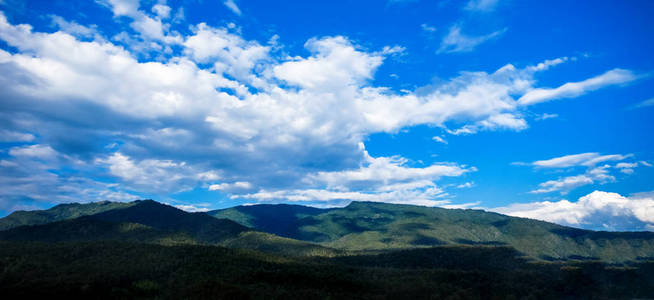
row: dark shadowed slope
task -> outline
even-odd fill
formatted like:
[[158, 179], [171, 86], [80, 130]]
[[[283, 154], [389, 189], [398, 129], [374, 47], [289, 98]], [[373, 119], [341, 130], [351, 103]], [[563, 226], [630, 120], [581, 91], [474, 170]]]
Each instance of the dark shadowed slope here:
[[87, 215], [91, 215], [114, 209], [128, 207], [135, 204], [135, 202], [126, 203], [118, 202], [103, 201], [97, 202], [81, 204], [77, 203], [64, 204], [60, 204], [47, 210], [21, 211], [16, 211], [4, 218], [0, 219], [0, 230], [4, 230], [25, 225], [35, 225], [70, 219]]
[[[478, 210], [446, 209], [417, 206], [364, 202], [354, 202], [347, 207], [329, 210], [294, 220], [297, 226], [279, 234], [293, 238], [308, 241], [317, 242], [329, 247], [351, 250], [376, 250], [424, 247], [448, 244], [489, 245], [507, 245], [535, 258], [550, 260], [581, 259], [599, 259], [616, 262], [654, 256], [654, 232], [598, 232], [571, 228], [541, 221], [507, 216], [495, 213]], [[247, 219], [253, 220], [266, 219], [269, 224], [276, 219], [275, 206], [266, 206], [266, 215], [254, 214], [260, 211], [250, 207], [248, 211], [240, 210], [240, 220]], [[253, 222], [254, 228], [260, 230], [266, 230]], [[230, 217], [230, 214], [215, 214], [224, 217]]]
[[91, 216], [92, 219], [116, 223], [137, 223], [161, 230], [168, 231], [175, 231], [184, 232], [189, 234], [199, 241], [210, 243], [215, 243], [237, 236], [242, 232], [252, 230], [247, 227], [226, 219], [217, 219], [202, 213], [189, 213], [171, 206], [166, 205], [150, 200], [135, 201], [136, 204], [125, 208], [111, 210]]
[[206, 213], [217, 218], [224, 218], [232, 220], [242, 225], [266, 232], [285, 237], [294, 237], [298, 236], [299, 220], [305, 217], [318, 215], [329, 211], [329, 209], [321, 209], [299, 205], [277, 204], [262, 204], [260, 205], [240, 206], [224, 209], [210, 211]]
[[347, 256], [332, 258], [290, 258], [250, 251], [242, 251], [220, 247], [191, 245], [168, 247], [150, 244], [117, 242], [46, 243], [21, 243], [0, 241], [0, 288], [4, 299], [36, 299], [53, 297], [69, 299], [650, 299], [654, 297], [654, 263], [645, 262], [622, 268], [591, 262], [562, 264], [548, 263], [531, 263], [515, 257], [515, 250], [504, 247], [484, 247], [453, 246], [385, 252], [378, 255]]

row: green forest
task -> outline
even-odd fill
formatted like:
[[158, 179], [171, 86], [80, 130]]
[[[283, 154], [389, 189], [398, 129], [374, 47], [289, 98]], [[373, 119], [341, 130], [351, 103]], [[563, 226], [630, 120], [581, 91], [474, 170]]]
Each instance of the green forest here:
[[626, 299], [654, 297], [654, 258], [652, 244], [654, 234], [645, 232], [594, 232], [474, 210], [457, 210], [371, 203], [354, 203], [344, 208], [324, 210], [290, 205], [250, 206], [203, 213], [190, 213], [150, 200], [119, 204], [108, 202], [60, 205], [44, 211], [17, 212], [0, 220], [0, 290], [8, 299], [56, 296], [90, 299], [204, 299], [213, 298], [246, 299], [386, 299], [390, 298], [441, 299]]

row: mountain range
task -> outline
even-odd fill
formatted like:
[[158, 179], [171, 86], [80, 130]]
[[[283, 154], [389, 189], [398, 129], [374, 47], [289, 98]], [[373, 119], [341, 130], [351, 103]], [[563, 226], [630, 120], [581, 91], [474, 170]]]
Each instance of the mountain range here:
[[287, 204], [241, 206], [207, 212], [190, 213], [152, 200], [140, 200], [127, 203], [102, 202], [58, 205], [48, 210], [15, 212], [0, 220], [0, 285], [3, 297], [13, 299], [57, 296], [76, 299], [189, 299], [235, 298], [240, 299], [311, 299], [320, 298], [343, 299], [507, 299], [654, 298], [654, 232], [595, 232], [477, 210], [448, 209], [365, 202], [354, 202], [343, 208], [322, 209]]
[[614, 263], [639, 260], [654, 257], [654, 232], [601, 232], [578, 229], [535, 220], [508, 216], [480, 210], [441, 208], [367, 202], [354, 202], [343, 208], [320, 209], [306, 206], [285, 204], [240, 206], [215, 211], [191, 213], [151, 200], [139, 200], [127, 203], [101, 202], [82, 204], [61, 204], [47, 210], [15, 212], [0, 220], [0, 240], [13, 241], [38, 241], [47, 242], [108, 240], [152, 243], [165, 245], [188, 244], [217, 245], [295, 255], [313, 255], [332, 256], [348, 253], [374, 252], [451, 245], [478, 246], [482, 245], [511, 247], [530, 259], [550, 261], [583, 260], [598, 260]]

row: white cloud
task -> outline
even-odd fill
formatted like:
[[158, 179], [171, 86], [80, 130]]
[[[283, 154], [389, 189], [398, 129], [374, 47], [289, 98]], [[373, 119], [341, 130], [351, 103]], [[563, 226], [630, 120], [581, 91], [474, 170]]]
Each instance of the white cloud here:
[[121, 153], [117, 152], [103, 159], [96, 160], [97, 165], [98, 164], [107, 166], [110, 174], [120, 178], [125, 187], [133, 187], [139, 190], [155, 193], [178, 192], [193, 188], [197, 183], [206, 173], [197, 174], [195, 170], [184, 162], [176, 162], [169, 160], [146, 159], [137, 161]]
[[54, 159], [59, 154], [48, 145], [41, 145], [37, 144], [37, 145], [24, 146], [20, 147], [14, 147], [9, 150], [9, 155], [14, 156], [27, 157], [41, 159]]
[[110, 8], [115, 16], [133, 16], [137, 14], [139, 7], [139, 0], [96, 0], [100, 3]]
[[[120, 187], [89, 181], [95, 196], [106, 190], [128, 197], [134, 191], [173, 193], [200, 186], [208, 188], [215, 183], [225, 193], [237, 197], [251, 195], [322, 199], [334, 199], [349, 196], [380, 201], [414, 201], [435, 205], [448, 195], [434, 183], [444, 176], [463, 176], [475, 168], [455, 163], [434, 163], [415, 166], [402, 157], [370, 157], [362, 144], [371, 133], [396, 132], [408, 126], [425, 125], [446, 128], [452, 126], [471, 133], [481, 130], [521, 130], [529, 126], [515, 99], [536, 87], [535, 73], [548, 69], [539, 65], [519, 68], [509, 64], [493, 72], [463, 72], [441, 84], [398, 93], [389, 88], [373, 85], [375, 72], [387, 56], [401, 54], [404, 48], [392, 46], [369, 50], [361, 48], [345, 37], [314, 37], [305, 43], [309, 56], [289, 56], [254, 41], [246, 40], [233, 29], [212, 27], [203, 23], [192, 27], [189, 36], [171, 32], [165, 12], [154, 7], [154, 16], [133, 1], [104, 1], [115, 15], [131, 19], [135, 32], [122, 36], [163, 46], [174, 44], [182, 49], [157, 60], [144, 58], [130, 45], [122, 46], [108, 39], [85, 41], [65, 32], [46, 33], [36, 32], [28, 25], [12, 25], [0, 12], [0, 40], [17, 50], [11, 53], [0, 49], [0, 82], [11, 82], [0, 92], [7, 105], [2, 117], [12, 124], [11, 132], [29, 135], [2, 134], [40, 143], [58, 153], [52, 162], [36, 162], [35, 156], [18, 155], [3, 163], [8, 169], [14, 163], [39, 170], [40, 177], [49, 179], [48, 189], [34, 189], [34, 197], [43, 197], [58, 184], [67, 184], [71, 179], [46, 171], [68, 167], [89, 175], [110, 178]], [[248, 182], [252, 190], [225, 189], [236, 182]], [[12, 172], [21, 179], [35, 179], [14, 168]], [[15, 148], [14, 154], [39, 151]], [[54, 192], [61, 200], [63, 192]]]
[[567, 194], [571, 190], [578, 187], [594, 183], [594, 179], [589, 176], [584, 174], [582, 175], [571, 176], [560, 178], [561, 179], [547, 181], [539, 184], [539, 189], [533, 190], [529, 192], [532, 193], [537, 194], [542, 193], [547, 193], [557, 191], [559, 191], [563, 194]]
[[620, 69], [616, 68], [598, 76], [578, 82], [570, 82], [553, 89], [545, 88], [537, 88], [530, 91], [523, 95], [518, 101], [522, 105], [531, 105], [556, 99], [563, 98], [577, 97], [591, 91], [607, 86], [626, 83], [634, 80], [638, 77], [634, 73], [628, 70]]
[[615, 165], [614, 167], [620, 170], [620, 172], [624, 173], [625, 174], [633, 174], [634, 172], [634, 168], [638, 167], [639, 165], [649, 167], [653, 166], [645, 161], [641, 161], [639, 162], [631, 162], [633, 163], [622, 162]]
[[629, 107], [629, 109], [643, 108], [644, 107], [654, 106], [654, 98], [651, 98], [635, 104]]
[[[97, 0], [101, 3], [111, 9], [115, 17], [126, 17], [134, 20], [130, 23], [130, 27], [139, 34], [136, 38], [145, 41], [141, 43], [133, 41], [128, 42], [128, 45], [135, 49], [143, 48], [150, 49], [161, 50], [162, 46], [158, 42], [166, 44], [177, 44], [181, 42], [180, 37], [174, 33], [168, 33], [169, 26], [162, 21], [169, 17], [170, 7], [162, 4], [157, 4], [152, 7], [151, 11], [155, 13], [155, 16], [151, 16], [145, 11], [139, 9], [139, 0]], [[130, 40], [123, 37], [122, 40]], [[117, 37], [121, 39], [120, 33]]]
[[494, 10], [497, 5], [499, 2], [499, 0], [470, 0], [464, 8], [464, 9], [472, 11], [477, 11], [486, 12]]
[[0, 142], [29, 142], [34, 140], [35, 139], [34, 135], [27, 133], [23, 133], [4, 129], [0, 129]]
[[437, 29], [436, 28], [425, 23], [421, 24], [422, 31], [423, 30], [427, 32], [435, 32]]
[[623, 155], [619, 154], [607, 155], [601, 155], [595, 152], [590, 152], [588, 153], [584, 153], [557, 157], [546, 160], [534, 161], [531, 165], [542, 168], [565, 168], [579, 166], [590, 167], [598, 164], [599, 163], [610, 161], [618, 161], [626, 159], [633, 155]]
[[493, 211], [513, 216], [523, 217], [548, 221], [565, 225], [594, 229], [609, 230], [652, 230], [654, 223], [654, 197], [624, 197], [618, 194], [599, 191], [595, 191], [574, 202], [563, 200], [556, 202], [536, 202], [511, 205], [492, 209]]
[[549, 119], [556, 118], [560, 115], [557, 114], [553, 114], [545, 113], [535, 118], [535, 120], [540, 121]]
[[[10, 157], [0, 161], [0, 210], [9, 211], [15, 210], [21, 207], [30, 206], [39, 207], [44, 204], [50, 206], [54, 204], [68, 202], [84, 202], [101, 200], [120, 201], [128, 201], [138, 199], [139, 197], [123, 190], [116, 188], [116, 185], [89, 179], [97, 174], [86, 173], [91, 166], [87, 163], [72, 158], [58, 152], [48, 145], [37, 145], [10, 148], [9, 153]], [[63, 167], [76, 170], [72, 175], [68, 172], [53, 172], [53, 170], [61, 170]]]
[[153, 6], [151, 10], [160, 18], [162, 19], [166, 19], [170, 17], [171, 8], [169, 6], [162, 4], [157, 4]]
[[236, 4], [234, 0], [226, 0], [224, 3], [224, 5], [237, 15], [241, 16], [241, 11], [237, 5]]
[[[209, 211], [209, 209], [205, 207], [201, 207], [194, 205], [182, 204], [178, 204], [176, 205], [172, 205], [175, 207], [182, 210], [189, 212], [205, 212]], [[171, 204], [166, 203], [166, 204], [170, 205]]]
[[201, 63], [207, 63], [211, 62], [217, 73], [226, 73], [250, 84], [254, 84], [261, 88], [261, 84], [251, 73], [257, 62], [268, 58], [269, 47], [260, 45], [256, 42], [249, 42], [236, 35], [230, 33], [225, 29], [216, 29], [208, 26], [204, 23], [201, 23], [193, 29], [194, 34], [186, 38], [183, 44], [185, 47], [185, 53], [191, 57], [194, 61]]
[[497, 38], [506, 32], [506, 28], [485, 35], [473, 36], [462, 34], [460, 25], [453, 25], [446, 36], [442, 39], [441, 45], [437, 53], [445, 53], [468, 52], [472, 51], [479, 45], [490, 40]]
[[441, 137], [439, 136], [435, 136], [431, 138], [433, 139], [431, 140], [433, 140], [440, 143], [447, 144], [449, 143]]
[[397, 190], [385, 192], [350, 192], [334, 191], [322, 189], [310, 189], [294, 190], [274, 191], [274, 192], [263, 190], [253, 194], [242, 195], [237, 198], [250, 199], [254, 199], [258, 201], [267, 201], [280, 200], [296, 202], [303, 202], [322, 201], [326, 202], [335, 201], [365, 201], [430, 206], [441, 206], [451, 202], [448, 200], [436, 200], [440, 197], [447, 196], [442, 190], [436, 187], [431, 187], [424, 189], [417, 189]]
[[567, 57], [559, 57], [561, 58], [556, 58], [551, 60], [547, 60], [529, 68], [534, 71], [544, 71], [554, 66], [567, 62], [570, 59]]
[[213, 184], [209, 186], [209, 190], [214, 191], [222, 191], [233, 192], [241, 190], [249, 190], [253, 188], [252, 184], [248, 182], [240, 181], [236, 181], [238, 182], [229, 183]]
[[[629, 154], [625, 155], [620, 154], [604, 155], [593, 152], [570, 155], [567, 155], [546, 160], [535, 161], [531, 163], [514, 163], [514, 165], [531, 165], [538, 169], [559, 169], [581, 167], [586, 168], [586, 172], [583, 174], [561, 177], [555, 180], [550, 180], [539, 184], [539, 188], [529, 192], [537, 194], [553, 192], [557, 191], [562, 194], [566, 194], [573, 189], [581, 186], [598, 183], [601, 184], [615, 181], [616, 177], [610, 174], [610, 170], [611, 166], [607, 164], [598, 166], [598, 164], [614, 161], [621, 161], [632, 157], [633, 155]], [[639, 163], [633, 163], [621, 162], [612, 167], [620, 170], [623, 174], [632, 174], [634, 169]]]
[[356, 169], [351, 170], [328, 172], [318, 172], [314, 174], [310, 174], [304, 181], [307, 182], [324, 184], [327, 188], [340, 189], [346, 189], [349, 187], [363, 184], [367, 187], [374, 186], [379, 186], [410, 181], [422, 180], [435, 181], [444, 176], [454, 177], [462, 175], [467, 172], [475, 172], [476, 168], [467, 168], [452, 164], [435, 164], [422, 168], [414, 168], [405, 166], [409, 162], [405, 159], [400, 157], [383, 157], [373, 158], [366, 154], [366, 164]]
[[273, 67], [273, 72], [276, 77], [294, 85], [310, 90], [318, 90], [326, 92], [353, 86], [360, 86], [370, 79], [376, 69], [383, 62], [383, 57], [379, 55], [372, 55], [356, 50], [346, 38], [339, 36], [338, 37], [318, 39], [310, 39], [304, 46], [314, 54], [308, 58], [289, 61]]
[[459, 188], [470, 188], [475, 186], [474, 182], [465, 182], [465, 183], [457, 185], [456, 187]]
[[85, 37], [89, 38], [94, 36], [98, 34], [97, 30], [95, 25], [89, 26], [91, 27], [84, 26], [72, 21], [71, 22], [67, 21], [61, 17], [56, 15], [50, 15], [53, 24], [62, 31], [74, 36]]

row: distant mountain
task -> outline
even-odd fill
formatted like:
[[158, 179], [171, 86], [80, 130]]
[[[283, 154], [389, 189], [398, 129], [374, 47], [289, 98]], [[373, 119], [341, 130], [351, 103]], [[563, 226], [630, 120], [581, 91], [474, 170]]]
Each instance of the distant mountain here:
[[[58, 215], [61, 220], [44, 224], [19, 226], [0, 232], [0, 240], [11, 241], [70, 242], [79, 242], [107, 240], [129, 242], [139, 242], [169, 245], [184, 244], [197, 244], [220, 245], [236, 248], [241, 248], [295, 255], [332, 255], [338, 252], [312, 243], [279, 237], [268, 233], [256, 232], [249, 228], [230, 220], [214, 218], [204, 213], [191, 213], [150, 200], [138, 200], [133, 202], [115, 206], [115, 208], [92, 214], [90, 209], [84, 210], [87, 215], [66, 219], [62, 216], [73, 216], [80, 213], [77, 205], [66, 205], [67, 213]], [[41, 215], [52, 210], [36, 211], [32, 215]], [[95, 206], [81, 206], [88, 209]], [[73, 215], [72, 210], [78, 212]]]
[[[319, 243], [328, 247], [346, 250], [374, 250], [401, 249], [453, 244], [457, 245], [505, 245], [510, 246], [531, 257], [547, 260], [590, 260], [599, 259], [611, 262], [620, 262], [646, 257], [654, 257], [654, 232], [599, 232], [572, 228], [541, 221], [514, 217], [478, 210], [448, 209], [417, 206], [366, 202], [352, 202], [348, 207], [326, 210], [309, 209], [306, 214], [292, 212], [304, 210], [299, 207], [278, 206], [274, 205], [237, 207], [209, 213], [214, 216], [229, 218], [242, 224], [246, 224], [258, 230], [267, 231], [290, 238]], [[271, 224], [282, 224], [277, 227]]]
[[24, 225], [35, 225], [70, 219], [88, 215], [91, 215], [114, 209], [128, 207], [133, 205], [137, 202], [124, 203], [120, 202], [101, 201], [103, 202], [97, 202], [81, 204], [77, 203], [64, 204], [60, 204], [47, 210], [21, 211], [16, 211], [5, 217], [0, 219], [0, 230], [5, 230]]

